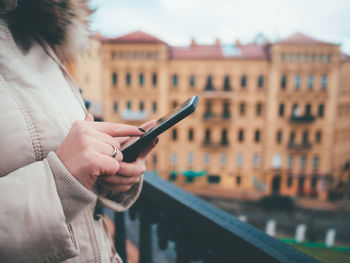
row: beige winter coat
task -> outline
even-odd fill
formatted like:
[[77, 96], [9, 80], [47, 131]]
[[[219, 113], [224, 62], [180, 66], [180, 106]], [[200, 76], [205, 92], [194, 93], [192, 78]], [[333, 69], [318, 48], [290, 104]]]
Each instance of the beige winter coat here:
[[26, 52], [18, 47], [5, 22], [0, 18], [0, 177], [0, 262], [110, 262], [120, 262], [102, 218], [98, 220], [93, 219], [94, 208], [98, 198], [104, 205], [117, 211], [123, 211], [132, 205], [139, 194], [141, 183], [133, 187], [126, 193], [118, 197], [118, 202], [101, 197], [83, 187], [69, 172], [58, 158], [55, 152], [75, 120], [85, 119], [86, 110], [77, 88], [49, 46], [36, 43]]

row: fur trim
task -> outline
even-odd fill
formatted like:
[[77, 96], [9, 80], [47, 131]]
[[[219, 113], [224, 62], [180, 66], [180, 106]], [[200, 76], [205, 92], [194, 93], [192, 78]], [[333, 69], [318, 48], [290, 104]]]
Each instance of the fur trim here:
[[[88, 43], [88, 20], [89, 16], [92, 12], [88, 5], [88, 0], [17, 0], [17, 7], [7, 14], [4, 17], [8, 24], [17, 41], [25, 49], [30, 48], [31, 43], [31, 39], [42, 40], [48, 43], [56, 53], [59, 58], [63, 60], [67, 60], [73, 57], [80, 52], [85, 49]], [[0, 7], [2, 2], [11, 0], [0, 0]]]

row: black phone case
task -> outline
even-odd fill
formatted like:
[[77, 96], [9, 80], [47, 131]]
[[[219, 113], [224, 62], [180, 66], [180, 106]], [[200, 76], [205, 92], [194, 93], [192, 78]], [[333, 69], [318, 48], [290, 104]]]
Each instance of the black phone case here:
[[123, 162], [134, 162], [137, 158], [140, 153], [141, 152], [159, 135], [180, 121], [195, 111], [196, 106], [198, 101], [197, 95], [192, 104], [191, 104], [186, 108], [182, 111], [179, 112], [152, 132], [146, 136], [141, 137], [141, 138], [134, 143], [123, 150], [122, 149], [123, 157]]

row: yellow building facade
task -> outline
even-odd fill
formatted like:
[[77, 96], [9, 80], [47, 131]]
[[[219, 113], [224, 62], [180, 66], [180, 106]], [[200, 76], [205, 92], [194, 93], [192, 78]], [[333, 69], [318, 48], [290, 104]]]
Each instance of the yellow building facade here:
[[213, 45], [199, 45], [193, 39], [189, 46], [173, 47], [151, 35], [139, 31], [115, 38], [92, 37], [89, 51], [69, 65], [73, 76], [82, 89], [84, 97], [91, 102], [90, 111], [107, 121], [139, 125], [151, 119], [159, 118], [177, 105], [194, 95], [199, 95], [199, 102], [195, 113], [161, 136], [159, 145], [148, 161], [148, 168], [155, 171], [161, 176], [189, 189], [211, 188], [216, 190], [256, 192], [264, 194], [273, 192], [294, 196], [299, 195], [326, 198], [328, 189], [342, 178], [344, 168], [350, 160], [350, 57], [341, 53], [339, 45], [318, 41], [302, 34], [295, 34], [275, 43], [259, 43], [222, 45], [218, 39]]

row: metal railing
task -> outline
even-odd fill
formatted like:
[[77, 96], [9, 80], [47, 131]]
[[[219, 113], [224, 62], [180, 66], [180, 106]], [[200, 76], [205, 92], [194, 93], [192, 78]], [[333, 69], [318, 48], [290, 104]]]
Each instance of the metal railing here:
[[[140, 197], [130, 210], [131, 220], [140, 220], [139, 239], [139, 263], [146, 263], [154, 262], [153, 258], [151, 225], [157, 224], [158, 246], [162, 249], [166, 248], [169, 241], [175, 241], [176, 262], [183, 263], [201, 260], [206, 263], [211, 262], [281, 262], [285, 263], [292, 262], [319, 262], [314, 259], [249, 225], [240, 221], [231, 215], [213, 206], [199, 198], [179, 188], [151, 173], [147, 172], [144, 177], [144, 185]], [[115, 218], [116, 228], [116, 234], [115, 238], [117, 250], [126, 263], [126, 257], [125, 244], [126, 240], [124, 219], [125, 215], [118, 213]]]

